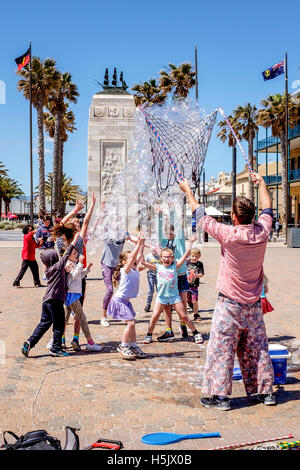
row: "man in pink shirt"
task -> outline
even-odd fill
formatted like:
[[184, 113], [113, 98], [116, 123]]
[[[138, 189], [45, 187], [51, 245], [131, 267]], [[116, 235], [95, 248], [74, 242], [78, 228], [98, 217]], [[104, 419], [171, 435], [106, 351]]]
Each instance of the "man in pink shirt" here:
[[263, 210], [257, 222], [253, 222], [255, 214], [255, 206], [248, 198], [237, 196], [233, 202], [231, 216], [233, 225], [231, 226], [216, 222], [213, 218], [205, 215], [204, 207], [197, 202], [191, 190], [187, 179], [180, 183], [180, 187], [185, 193], [194, 216], [202, 229], [216, 239], [221, 245], [221, 257], [218, 278], [216, 286], [219, 292], [212, 320], [210, 338], [208, 343], [205, 369], [202, 390], [211, 396], [199, 400], [204, 407], [213, 407], [224, 411], [231, 409], [229, 397], [232, 391], [232, 381], [235, 352], [238, 357], [246, 391], [248, 397], [257, 392], [257, 400], [267, 405], [276, 405], [276, 401], [272, 392], [274, 379], [273, 368], [268, 349], [268, 339], [266, 333], [260, 300], [263, 283], [263, 263], [267, 243], [272, 224], [273, 215], [271, 207], [271, 201], [267, 188], [263, 179], [259, 174], [251, 173], [252, 182], [259, 186], [260, 196]]

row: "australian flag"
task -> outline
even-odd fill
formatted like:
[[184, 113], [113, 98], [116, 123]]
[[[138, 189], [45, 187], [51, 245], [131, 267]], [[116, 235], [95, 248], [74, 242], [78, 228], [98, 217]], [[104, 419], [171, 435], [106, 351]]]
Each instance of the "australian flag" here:
[[285, 60], [282, 60], [281, 62], [274, 65], [268, 69], [263, 72], [262, 73], [263, 77], [265, 81], [268, 80], [272, 79], [282, 74], [284, 74], [285, 70]]

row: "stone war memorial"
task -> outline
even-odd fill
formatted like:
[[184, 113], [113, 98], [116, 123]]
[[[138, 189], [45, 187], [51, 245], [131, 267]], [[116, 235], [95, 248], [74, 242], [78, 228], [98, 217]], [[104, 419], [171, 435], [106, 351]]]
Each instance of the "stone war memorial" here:
[[91, 192], [94, 192], [98, 201], [102, 202], [108, 198], [111, 194], [112, 189], [115, 176], [121, 172], [127, 161], [130, 150], [130, 140], [132, 136], [134, 128], [134, 115], [135, 107], [133, 95], [127, 92], [127, 85], [123, 78], [123, 71], [120, 75], [120, 81], [118, 81], [116, 68], [115, 67], [111, 84], [109, 82], [109, 73], [107, 68], [106, 70], [103, 84], [100, 84], [103, 89], [93, 95], [89, 113], [88, 140], [88, 196], [90, 201]]

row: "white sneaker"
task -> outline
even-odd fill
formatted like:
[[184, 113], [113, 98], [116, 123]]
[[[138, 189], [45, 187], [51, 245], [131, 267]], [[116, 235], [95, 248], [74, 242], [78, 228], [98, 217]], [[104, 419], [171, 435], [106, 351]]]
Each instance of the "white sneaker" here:
[[86, 346], [86, 350], [95, 351], [100, 351], [104, 348], [103, 347], [95, 343], [92, 345], [88, 343]]
[[46, 347], [48, 347], [46, 348], [50, 350], [52, 348], [53, 342], [53, 336], [48, 343]]
[[110, 325], [107, 319], [106, 318], [102, 318], [100, 322], [101, 325], [105, 327], [109, 327]]
[[198, 333], [194, 335], [194, 339], [196, 344], [202, 344], [204, 341], [202, 335], [199, 333]]
[[137, 358], [145, 358], [147, 356], [145, 352], [138, 346], [135, 346], [135, 347], [131, 345], [130, 348], [131, 350]]
[[47, 280], [45, 273], [42, 279], [43, 281], [47, 281]]
[[135, 360], [136, 359], [136, 355], [134, 353], [128, 346], [122, 346], [121, 344], [117, 347], [117, 351], [121, 353], [122, 357], [125, 359], [131, 360]]

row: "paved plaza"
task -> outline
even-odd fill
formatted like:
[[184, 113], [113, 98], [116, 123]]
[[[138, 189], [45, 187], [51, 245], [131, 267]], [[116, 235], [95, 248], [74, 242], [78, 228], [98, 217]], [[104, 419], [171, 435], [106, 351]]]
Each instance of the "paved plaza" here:
[[[65, 425], [79, 427], [81, 448], [100, 438], [121, 440], [126, 450], [154, 449], [203, 450], [241, 442], [254, 441], [293, 434], [294, 438], [300, 440], [300, 300], [299, 281], [300, 249], [288, 248], [281, 243], [268, 243], [264, 267], [269, 280], [270, 293], [267, 297], [276, 310], [265, 317], [269, 342], [286, 345], [292, 355], [288, 362], [288, 376], [286, 385], [275, 387], [278, 403], [275, 408], [247, 402], [242, 382], [233, 382], [232, 411], [224, 412], [200, 407], [201, 383], [212, 315], [217, 294], [215, 287], [219, 264], [220, 248], [212, 241], [201, 249], [206, 276], [201, 280], [199, 304], [202, 321], [196, 323], [205, 340], [203, 345], [196, 345], [190, 336], [189, 341], [181, 341], [177, 315], [173, 315], [176, 343], [159, 343], [155, 339], [165, 326], [160, 319], [152, 344], [142, 346], [147, 353], [147, 358], [130, 362], [122, 359], [116, 350], [125, 325], [118, 321], [112, 322], [108, 329], [99, 325], [100, 309], [104, 293], [104, 285], [100, 277], [100, 247], [96, 254], [87, 259], [95, 263], [88, 277], [85, 310], [94, 340], [105, 347], [101, 353], [81, 351], [63, 359], [50, 357], [46, 346], [51, 336], [51, 331], [45, 335], [37, 346], [31, 350], [29, 359], [20, 354], [23, 341], [29, 337], [40, 318], [43, 288], [34, 288], [29, 269], [21, 283], [22, 289], [13, 288], [12, 283], [20, 267], [22, 241], [0, 241], [1, 326], [0, 387], [0, 433], [8, 429], [20, 435], [34, 429], [45, 429], [65, 443]], [[189, 440], [163, 447], [147, 446], [141, 442], [142, 435], [154, 432], [200, 433], [220, 432], [222, 438]], [[150, 314], [144, 312], [147, 288], [146, 271], [141, 274], [142, 281], [140, 295], [133, 303], [137, 313], [137, 337], [140, 342], [145, 335]], [[69, 346], [72, 336], [73, 324], [68, 324], [66, 336]], [[81, 345], [86, 343], [81, 332]], [[42, 267], [37, 253], [41, 274]]]

